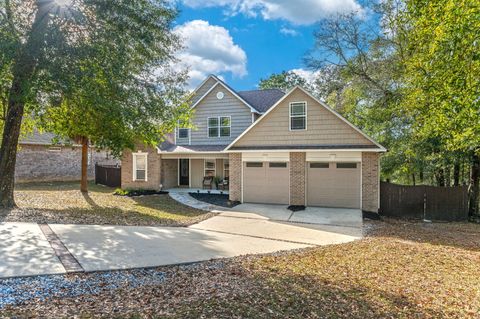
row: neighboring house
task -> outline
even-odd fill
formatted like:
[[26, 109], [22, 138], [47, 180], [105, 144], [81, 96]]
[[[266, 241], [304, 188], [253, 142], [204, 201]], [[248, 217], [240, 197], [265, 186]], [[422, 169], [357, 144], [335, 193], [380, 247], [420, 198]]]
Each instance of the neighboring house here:
[[[31, 134], [19, 140], [19, 149], [17, 153], [16, 163], [15, 178], [16, 182], [47, 181], [61, 181], [80, 180], [81, 174], [81, 145], [77, 145], [72, 141], [55, 142], [55, 134], [49, 133], [41, 133], [36, 130]], [[88, 157], [88, 174], [89, 178], [94, 178], [94, 164], [116, 164], [120, 162], [115, 159], [104, 150], [100, 150], [90, 147]]]
[[277, 90], [235, 91], [212, 74], [195, 91], [192, 103], [194, 129], [179, 128], [155, 149], [139, 148], [134, 152], [126, 151], [122, 160], [122, 188], [169, 188], [182, 187], [201, 188], [204, 176], [213, 175], [222, 178], [228, 177], [230, 183], [229, 196], [232, 201], [297, 205], [355, 208], [376, 212], [379, 206], [379, 154], [387, 150], [322, 102], [300, 87], [295, 87], [287, 93]]

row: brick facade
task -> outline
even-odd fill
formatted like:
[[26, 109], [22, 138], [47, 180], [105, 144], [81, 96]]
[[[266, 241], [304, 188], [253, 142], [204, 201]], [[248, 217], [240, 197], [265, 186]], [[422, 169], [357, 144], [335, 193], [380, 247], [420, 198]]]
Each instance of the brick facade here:
[[135, 152], [148, 152], [147, 161], [147, 181], [133, 181], [133, 160], [132, 151], [128, 150], [125, 150], [122, 159], [121, 184], [121, 189], [150, 189], [159, 190], [161, 186], [161, 156], [157, 152], [156, 148], [146, 147], [138, 147]]
[[162, 162], [161, 174], [161, 178], [162, 188], [165, 189], [173, 188], [178, 186], [178, 159], [163, 159]]
[[230, 181], [229, 190], [229, 199], [232, 201], [241, 201], [242, 179], [242, 153], [229, 153], [229, 167], [230, 165], [229, 172], [230, 176], [229, 183]]
[[379, 206], [379, 163], [379, 153], [369, 152], [363, 152], [362, 155], [362, 210], [370, 212], [378, 212]]
[[[55, 146], [27, 144], [22, 144], [19, 148], [16, 159], [15, 178], [16, 182], [51, 181], [78, 181], [81, 177], [81, 147], [75, 146]], [[114, 158], [105, 151], [90, 148], [89, 152], [88, 173], [88, 179], [94, 179], [94, 163], [113, 165], [120, 163], [120, 161]]]
[[303, 152], [291, 152], [290, 155], [290, 205], [305, 205], [305, 176], [306, 154]]

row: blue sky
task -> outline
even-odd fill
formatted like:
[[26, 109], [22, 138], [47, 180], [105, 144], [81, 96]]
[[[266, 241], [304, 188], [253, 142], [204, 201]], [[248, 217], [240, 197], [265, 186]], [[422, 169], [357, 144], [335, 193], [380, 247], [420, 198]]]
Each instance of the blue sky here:
[[354, 0], [176, 0], [180, 13], [175, 28], [185, 41], [186, 47], [178, 57], [182, 66], [190, 69], [190, 87], [194, 87], [210, 72], [222, 77], [236, 90], [254, 89], [261, 78], [266, 78], [271, 74], [283, 71], [294, 70], [308, 77], [309, 73], [302, 60], [306, 52], [314, 47], [313, 33], [315, 29], [315, 22], [332, 13], [362, 10], [361, 6]]

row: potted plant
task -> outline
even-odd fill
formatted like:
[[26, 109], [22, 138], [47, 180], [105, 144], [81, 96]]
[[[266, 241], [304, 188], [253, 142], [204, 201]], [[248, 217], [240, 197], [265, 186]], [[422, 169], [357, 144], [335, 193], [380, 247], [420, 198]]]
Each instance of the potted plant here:
[[217, 191], [219, 188], [219, 183], [222, 182], [222, 178], [218, 177], [220, 176], [215, 176], [214, 178], [214, 182], [216, 186]]

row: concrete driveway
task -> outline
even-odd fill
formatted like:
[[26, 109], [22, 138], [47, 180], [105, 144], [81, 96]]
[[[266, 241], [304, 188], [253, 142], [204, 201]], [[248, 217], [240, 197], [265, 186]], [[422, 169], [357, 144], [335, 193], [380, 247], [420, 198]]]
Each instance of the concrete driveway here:
[[348, 227], [361, 228], [363, 224], [362, 215], [362, 211], [359, 209], [337, 208], [319, 207], [308, 207], [304, 210], [295, 212], [288, 210], [286, 205], [258, 204], [245, 203], [234, 207], [230, 211], [238, 216], [243, 215], [238, 213], [245, 213], [243, 216], [249, 216], [255, 218], [263, 218], [276, 221], [280, 221], [298, 223], [318, 224], [332, 226], [343, 226]]
[[[40, 225], [29, 223], [0, 223], [0, 278], [18, 276], [64, 273], [68, 272], [110, 270], [187, 263], [250, 254], [259, 254], [310, 247], [317, 245], [336, 244], [349, 242], [362, 237], [362, 229], [358, 225], [358, 216], [350, 212], [344, 212], [349, 217], [341, 218], [328, 213], [318, 217], [315, 210], [308, 210], [300, 214], [293, 214], [282, 207], [265, 205], [261, 206], [244, 204], [234, 211], [219, 211], [217, 216], [186, 228], [180, 227], [99, 226], [95, 225], [64, 225], [60, 224]], [[328, 222], [330, 224], [315, 224], [311, 221]], [[350, 219], [349, 225], [336, 225], [341, 222], [345, 224]], [[294, 222], [298, 220], [307, 221], [302, 223]]]

